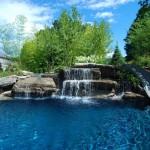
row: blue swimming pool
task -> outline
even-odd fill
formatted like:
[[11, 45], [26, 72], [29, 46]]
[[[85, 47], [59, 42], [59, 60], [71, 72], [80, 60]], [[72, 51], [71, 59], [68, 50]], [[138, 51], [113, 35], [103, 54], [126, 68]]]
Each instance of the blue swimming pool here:
[[129, 149], [138, 150], [142, 149], [145, 150], [150, 150], [150, 109], [146, 109], [144, 110], [136, 108], [133, 104], [114, 103], [107, 101], [103, 101], [99, 103], [94, 104], [89, 102], [77, 103], [72, 101], [68, 102], [64, 100], [54, 99], [48, 99], [46, 100], [37, 101], [27, 100], [0, 101], [0, 149], [5, 150], [71, 150], [94, 150], [98, 149], [99, 150], [103, 149], [110, 150], [131, 150]]

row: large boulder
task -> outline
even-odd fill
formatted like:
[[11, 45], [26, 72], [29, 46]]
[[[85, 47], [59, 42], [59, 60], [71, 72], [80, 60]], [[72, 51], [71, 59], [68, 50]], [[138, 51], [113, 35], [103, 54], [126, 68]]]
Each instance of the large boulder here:
[[11, 96], [11, 91], [5, 91], [7, 92], [2, 92], [4, 93], [0, 94], [0, 101], [3, 100], [12, 100], [13, 98]]
[[0, 90], [2, 94], [4, 91], [8, 91], [12, 89], [13, 85], [16, 83], [17, 79], [18, 79], [16, 75], [13, 75], [11, 76], [0, 78]]
[[117, 89], [118, 85], [116, 81], [110, 80], [106, 80], [102, 79], [104, 80], [93, 80], [92, 83], [92, 89], [97, 90], [111, 91], [113, 89]]
[[7, 97], [11, 97], [11, 91], [7, 91], [1, 94], [2, 95]]
[[32, 72], [26, 71], [22, 71], [20, 72], [24, 75], [22, 76], [28, 76], [29, 77], [34, 76], [34, 73]]
[[122, 98], [123, 100], [130, 101], [138, 101], [136, 102], [141, 101], [143, 101], [147, 98], [144, 96], [136, 93], [130, 92], [125, 92]]
[[14, 98], [5, 96], [3, 95], [4, 94], [0, 95], [0, 102], [2, 100], [6, 100], [4, 101], [9, 100], [14, 100], [12, 99]]
[[56, 86], [52, 78], [48, 78], [34, 77], [29, 77], [31, 78], [27, 78], [23, 80], [19, 80], [13, 87], [12, 92], [12, 96], [15, 97], [15, 96], [18, 97], [24, 97], [29, 96], [30, 98], [41, 97], [45, 97], [50, 96], [55, 92], [57, 91]]
[[41, 74], [41, 77], [44, 78], [52, 78], [54, 81], [58, 89], [59, 85], [59, 82], [58, 73], [52, 72], [49, 73]]
[[117, 71], [115, 67], [111, 65], [100, 64], [96, 64], [95, 67], [100, 69], [101, 73], [101, 78], [104, 79], [116, 79], [116, 73]]

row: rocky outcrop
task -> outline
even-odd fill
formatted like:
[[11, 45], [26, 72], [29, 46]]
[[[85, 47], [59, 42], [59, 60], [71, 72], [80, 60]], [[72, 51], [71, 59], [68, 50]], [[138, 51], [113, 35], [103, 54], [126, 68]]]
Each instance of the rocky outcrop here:
[[41, 75], [42, 78], [52, 78], [53, 79], [55, 83], [57, 88], [59, 88], [59, 82], [58, 73], [50, 72], [51, 73], [46, 73]]
[[141, 101], [146, 100], [146, 97], [142, 95], [136, 93], [130, 92], [125, 92], [125, 93], [122, 98], [123, 100], [130, 101], [137, 101], [137, 102]]
[[101, 78], [104, 79], [116, 79], [116, 74], [117, 70], [114, 66], [110, 65], [98, 64], [95, 65], [96, 68], [100, 68], [101, 74]]
[[4, 91], [8, 91], [12, 89], [13, 85], [16, 83], [17, 79], [18, 79], [16, 75], [11, 75], [13, 76], [3, 77], [5, 78], [0, 78], [0, 90], [2, 94]]
[[31, 98], [39, 97], [43, 97], [50, 96], [55, 92], [57, 91], [56, 86], [52, 78], [48, 78], [34, 77], [29, 77], [31, 78], [27, 78], [23, 80], [19, 80], [13, 87], [12, 92], [12, 96], [25, 97], [27, 93]]
[[12, 100], [11, 93], [11, 91], [7, 91], [0, 94], [0, 100]]
[[[93, 68], [89, 70], [91, 71], [88, 71], [88, 68], [81, 68], [83, 69], [79, 68], [73, 68], [69, 69], [64, 69], [60, 70], [59, 75], [59, 79], [62, 81], [67, 80], [75, 80], [73, 79], [80, 80], [85, 80], [83, 79], [87, 78], [87, 80], [89, 75], [89, 80], [97, 80], [101, 79], [101, 73], [99, 68]], [[68, 78], [69, 76], [69, 79]]]
[[92, 89], [93, 91], [92, 96], [93, 98], [104, 99], [109, 98], [109, 99], [113, 97], [113, 95], [114, 97], [116, 93], [115, 90], [117, 89], [118, 85], [116, 81], [108, 80], [99, 80], [99, 81], [92, 85]]
[[2, 95], [7, 97], [11, 97], [11, 91], [7, 91], [1, 94]]
[[96, 68], [95, 65], [96, 67], [96, 63], [75, 63], [75, 68]]
[[6, 100], [4, 101], [8, 100], [12, 100], [14, 98], [5, 96], [4, 95], [0, 95], [0, 100]]
[[100, 70], [101, 74], [101, 78], [104, 79], [116, 79], [116, 74], [117, 70], [114, 66], [110, 65], [102, 64], [88, 63], [76, 63], [75, 66], [75, 68], [98, 68]]
[[91, 81], [85, 80], [78, 80], [72, 81], [74, 80], [69, 81], [71, 80], [66, 80], [64, 84], [65, 86], [63, 90], [64, 90], [65, 95], [66, 95], [70, 94], [71, 91], [71, 97], [72, 96], [93, 96], [91, 97], [96, 96], [107, 95], [105, 96], [110, 97], [114, 95], [115, 94], [115, 90], [111, 90], [113, 89], [117, 89], [118, 85], [116, 81], [108, 80], [89, 80]]
[[26, 71], [22, 71], [20, 72], [24, 75], [22, 76], [28, 76], [29, 77], [34, 76], [34, 73], [32, 72]]

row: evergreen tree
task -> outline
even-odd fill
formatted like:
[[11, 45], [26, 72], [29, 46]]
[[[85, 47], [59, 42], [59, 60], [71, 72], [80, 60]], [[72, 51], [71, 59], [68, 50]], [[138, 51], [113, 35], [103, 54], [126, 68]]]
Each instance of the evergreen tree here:
[[150, 56], [150, 51], [148, 41], [150, 41], [150, 36], [149, 31], [150, 33], [150, 26], [149, 28], [150, 22], [149, 23], [150, 17], [150, 0], [140, 0], [139, 3], [141, 7], [139, 10], [135, 19], [131, 25], [131, 26], [127, 34], [127, 38], [126, 36], [125, 41], [126, 43], [125, 48], [127, 56], [127, 61], [137, 61], [137, 58], [141, 57]]
[[111, 64], [118, 67], [123, 63], [123, 58], [119, 49], [118, 44], [117, 44], [115, 48], [115, 49], [114, 53], [112, 57]]

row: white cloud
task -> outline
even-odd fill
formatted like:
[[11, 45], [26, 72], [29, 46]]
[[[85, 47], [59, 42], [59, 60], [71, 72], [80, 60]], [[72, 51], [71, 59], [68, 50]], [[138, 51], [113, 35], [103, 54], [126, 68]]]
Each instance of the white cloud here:
[[109, 17], [107, 18], [113, 17], [113, 13], [111, 12], [104, 12], [100, 13], [102, 12], [97, 12], [95, 16], [95, 18], [105, 18]]
[[113, 7], [124, 4], [126, 3], [136, 1], [134, 0], [68, 0], [67, 3], [69, 5], [73, 5], [77, 4], [82, 6], [86, 8], [93, 9], [106, 8]]
[[66, 4], [69, 5], [83, 4], [90, 4], [96, 2], [98, 0], [67, 0]]
[[0, 9], [0, 25], [1, 25], [14, 22], [15, 18], [19, 15], [23, 15], [27, 18], [28, 22], [26, 24], [26, 31], [30, 32], [34, 24], [35, 24], [38, 29], [44, 28], [43, 27], [44, 25], [52, 22], [53, 17], [54, 13], [54, 10], [51, 9], [47, 6], [38, 6], [32, 3], [28, 0], [1, 0]]
[[78, 4], [82, 2], [82, 0], [69, 0], [65, 3], [68, 5], [73, 5]]
[[124, 4], [129, 2], [133, 2], [135, 0], [105, 0], [101, 1], [97, 1], [86, 6], [89, 8], [92, 9], [106, 8], [113, 7]]
[[107, 21], [110, 23], [112, 23], [116, 21], [112, 18], [111, 18]]

